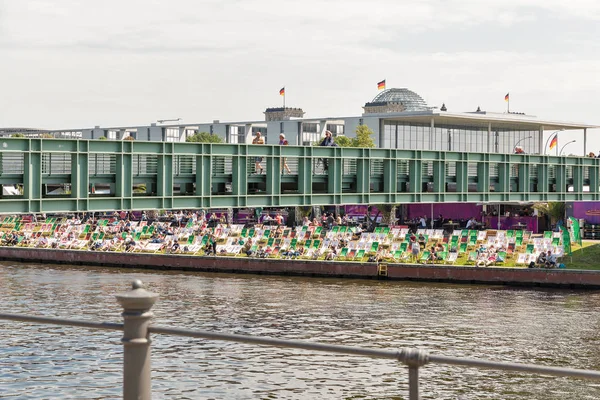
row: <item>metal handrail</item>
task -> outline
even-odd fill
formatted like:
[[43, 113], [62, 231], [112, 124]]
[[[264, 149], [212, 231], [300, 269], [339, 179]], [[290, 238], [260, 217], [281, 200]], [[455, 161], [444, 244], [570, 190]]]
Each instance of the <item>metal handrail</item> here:
[[134, 281], [133, 290], [116, 297], [123, 307], [124, 324], [70, 320], [65, 319], [0, 313], [0, 320], [5, 320], [111, 330], [123, 331], [124, 363], [123, 399], [150, 399], [150, 345], [149, 334], [172, 335], [205, 339], [229, 341], [259, 345], [281, 347], [396, 360], [409, 367], [409, 400], [419, 400], [419, 368], [429, 363], [522, 372], [555, 376], [600, 380], [600, 371], [586, 370], [484, 360], [430, 354], [425, 350], [405, 348], [397, 350], [383, 350], [270, 338], [247, 335], [232, 334], [155, 326], [149, 326], [151, 315], [150, 309], [158, 296], [143, 289], [141, 282]]

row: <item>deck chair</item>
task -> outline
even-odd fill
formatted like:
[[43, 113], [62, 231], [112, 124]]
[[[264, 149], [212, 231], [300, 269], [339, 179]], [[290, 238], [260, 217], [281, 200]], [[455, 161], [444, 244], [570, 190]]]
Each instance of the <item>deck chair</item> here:
[[441, 251], [437, 253], [437, 258], [436, 262], [438, 263], [442, 263], [446, 260], [448, 256], [448, 252], [446, 251]]
[[526, 249], [526, 254], [533, 254], [534, 248], [534, 244], [527, 244]]
[[379, 242], [373, 242], [372, 246], [371, 247], [370, 252], [377, 252], [377, 251], [379, 247]]
[[452, 265], [456, 262], [458, 257], [458, 253], [454, 252], [450, 253], [449, 253], [445, 261], [446, 264], [452, 264]]
[[516, 264], [528, 264], [528, 255], [523, 253], [519, 253], [516, 262]]
[[352, 248], [352, 250], [351, 248], [347, 254], [347, 257], [353, 259], [354, 259], [357, 253], [357, 249]]
[[355, 259], [359, 260], [359, 261], [363, 259], [365, 254], [365, 250], [363, 249], [359, 249], [356, 254], [355, 257]]
[[405, 241], [401, 243], [399, 249], [401, 252], [405, 252], [407, 250], [408, 246], [408, 242]]
[[459, 249], [459, 253], [465, 253], [467, 250], [467, 245], [469, 244], [465, 243], [461, 243]]
[[507, 256], [507, 253], [505, 252], [498, 252], [496, 255], [495, 265], [502, 264], [504, 264], [506, 260]]
[[552, 237], [552, 232], [550, 231], [545, 231], [543, 237], [547, 239], [551, 239]]
[[426, 251], [422, 252], [420, 257], [419, 257], [418, 261], [425, 263], [430, 260], [430, 251]]
[[467, 259], [466, 264], [470, 264], [471, 263], [475, 264], [475, 263], [477, 259], [478, 253], [475, 251], [471, 251], [473, 252], [470, 252]]
[[348, 253], [349, 249], [347, 247], [343, 247], [345, 248], [342, 248], [341, 253], [340, 251], [339, 257], [346, 257]]

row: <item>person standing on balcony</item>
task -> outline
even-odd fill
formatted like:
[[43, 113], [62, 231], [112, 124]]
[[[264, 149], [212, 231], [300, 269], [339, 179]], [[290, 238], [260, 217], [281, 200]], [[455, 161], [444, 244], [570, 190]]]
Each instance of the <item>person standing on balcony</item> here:
[[[258, 174], [262, 174], [263, 168], [261, 164], [262, 160], [262, 157], [256, 157], [255, 160], [255, 170]], [[265, 144], [264, 137], [263, 139], [260, 132], [256, 132], [256, 136], [254, 138], [252, 142], [254, 144], [264, 145]]]
[[[321, 141], [320, 146], [327, 147], [335, 147], [337, 146], [334, 141], [332, 134], [330, 131], [326, 130], [325, 133], [325, 138]], [[328, 170], [328, 159], [322, 159], [324, 172]]]
[[[284, 169], [289, 174], [291, 174], [290, 168], [287, 164], [286, 159], [287, 158], [283, 157], [281, 159], [281, 165], [282, 163], [281, 170], [282, 175], [284, 171]], [[279, 144], [283, 146], [287, 146], [289, 144], [283, 133], [281, 133], [279, 137], [280, 141], [279, 140]]]

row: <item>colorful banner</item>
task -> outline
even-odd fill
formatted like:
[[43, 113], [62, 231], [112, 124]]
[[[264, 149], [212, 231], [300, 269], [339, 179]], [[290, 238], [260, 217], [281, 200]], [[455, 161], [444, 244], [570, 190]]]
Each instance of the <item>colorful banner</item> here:
[[564, 225], [561, 225], [561, 229], [563, 237], [563, 240], [564, 254], [571, 256], [572, 255], [571, 248], [571, 239], [569, 231]]
[[582, 246], [582, 241], [580, 231], [580, 227], [579, 222], [576, 218], [572, 217], [569, 217], [569, 221], [571, 222], [571, 225], [573, 233], [573, 241], [577, 243], [581, 246]]

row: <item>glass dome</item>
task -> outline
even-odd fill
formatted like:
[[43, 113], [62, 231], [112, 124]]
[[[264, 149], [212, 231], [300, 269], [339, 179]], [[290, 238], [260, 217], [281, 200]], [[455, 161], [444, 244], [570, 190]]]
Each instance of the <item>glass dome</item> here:
[[391, 88], [380, 93], [373, 99], [371, 103], [388, 103], [386, 102], [402, 103], [406, 107], [406, 111], [421, 111], [430, 110], [423, 98], [416, 93], [405, 88]]

